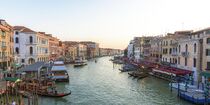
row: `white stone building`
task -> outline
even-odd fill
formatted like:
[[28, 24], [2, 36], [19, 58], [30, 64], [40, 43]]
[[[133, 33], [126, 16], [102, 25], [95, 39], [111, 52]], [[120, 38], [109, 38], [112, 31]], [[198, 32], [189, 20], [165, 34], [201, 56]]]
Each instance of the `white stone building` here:
[[44, 34], [36, 32], [30, 29], [23, 26], [14, 26], [14, 46], [15, 58], [15, 62], [24, 65], [26, 65], [34, 63], [38, 61], [48, 61], [49, 57], [49, 42], [47, 36], [44, 35]]
[[86, 59], [87, 57], [87, 46], [82, 44], [77, 44], [77, 57], [81, 58], [82, 59]]
[[127, 56], [129, 59], [133, 59], [134, 57], [134, 42], [135, 41], [131, 40], [128, 46], [128, 49]]

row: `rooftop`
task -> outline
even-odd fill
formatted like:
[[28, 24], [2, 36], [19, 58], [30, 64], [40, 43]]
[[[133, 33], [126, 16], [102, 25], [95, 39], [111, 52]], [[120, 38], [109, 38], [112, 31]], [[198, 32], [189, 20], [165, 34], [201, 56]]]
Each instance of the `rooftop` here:
[[24, 33], [25, 31], [26, 33], [29, 32], [35, 33], [36, 32], [26, 27], [22, 26], [14, 26], [13, 29]]
[[22, 70], [21, 68], [21, 71], [28, 72], [32, 71], [36, 71], [40, 70], [40, 68], [45, 66], [45, 62], [38, 62], [34, 63], [35, 64], [25, 66]]

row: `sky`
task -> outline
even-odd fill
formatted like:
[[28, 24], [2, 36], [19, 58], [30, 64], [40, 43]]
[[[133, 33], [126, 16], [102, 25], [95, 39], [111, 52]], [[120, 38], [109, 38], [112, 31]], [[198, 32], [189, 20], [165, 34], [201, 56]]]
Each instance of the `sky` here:
[[18, 25], [25, 26], [33, 30], [38, 31], [42, 31], [47, 33], [52, 34], [57, 37], [64, 41], [81, 41], [85, 40], [98, 42], [100, 45], [100, 47], [111, 48], [118, 48], [122, 49], [126, 48], [130, 40], [132, 40], [134, 36], [151, 36], [165, 34], [165, 33], [183, 30], [198, 30], [204, 28], [210, 27], [210, 17], [209, 8], [210, 0], [0, 0], [0, 19], [5, 19], [9, 24], [13, 26]]

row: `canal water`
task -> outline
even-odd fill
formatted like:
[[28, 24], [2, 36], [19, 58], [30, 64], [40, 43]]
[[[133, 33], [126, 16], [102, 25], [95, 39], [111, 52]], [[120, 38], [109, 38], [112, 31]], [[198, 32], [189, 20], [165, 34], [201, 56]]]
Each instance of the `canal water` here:
[[67, 65], [68, 70], [70, 77], [70, 83], [61, 83], [57, 84], [59, 88], [65, 91], [72, 90], [72, 95], [61, 98], [51, 98], [41, 97], [39, 100], [40, 105], [193, 105], [183, 100], [178, 98], [177, 99], [177, 95], [176, 91], [170, 92], [170, 88], [168, 86], [168, 82], [163, 80], [152, 77], [148, 77], [141, 80], [134, 79], [133, 77], [129, 77], [128, 73], [123, 73], [119, 71], [120, 65], [114, 65], [108, 60], [112, 57], [104, 57], [100, 58], [97, 58], [97, 63], [93, 60], [88, 62], [88, 65], [83, 67], [78, 68], [74, 68], [73, 65]]

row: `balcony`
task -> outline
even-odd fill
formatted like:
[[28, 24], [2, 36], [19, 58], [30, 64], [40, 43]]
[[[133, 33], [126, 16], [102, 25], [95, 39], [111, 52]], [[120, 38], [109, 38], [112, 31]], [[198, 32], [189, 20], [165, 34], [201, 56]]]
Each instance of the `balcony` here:
[[150, 47], [152, 46], [149, 44], [143, 44], [143, 47], [145, 47], [143, 48]]
[[8, 47], [4, 45], [3, 47], [2, 45], [2, 50], [6, 50], [7, 48]]
[[38, 55], [36, 54], [27, 54], [24, 56], [29, 57], [36, 57]]
[[178, 55], [177, 52], [172, 52], [171, 55], [173, 56], [177, 56]]
[[178, 43], [176, 42], [169, 44], [172, 46], [178, 46]]
[[188, 57], [189, 56], [189, 52], [183, 52], [181, 53], [183, 57]]
[[2, 61], [6, 61], [10, 58], [7, 56], [1, 56], [0, 59]]
[[34, 45], [38, 43], [34, 41], [35, 42], [30, 42], [28, 39], [26, 42], [27, 45]]
[[5, 35], [1, 35], [2, 38], [5, 38], [7, 36]]

